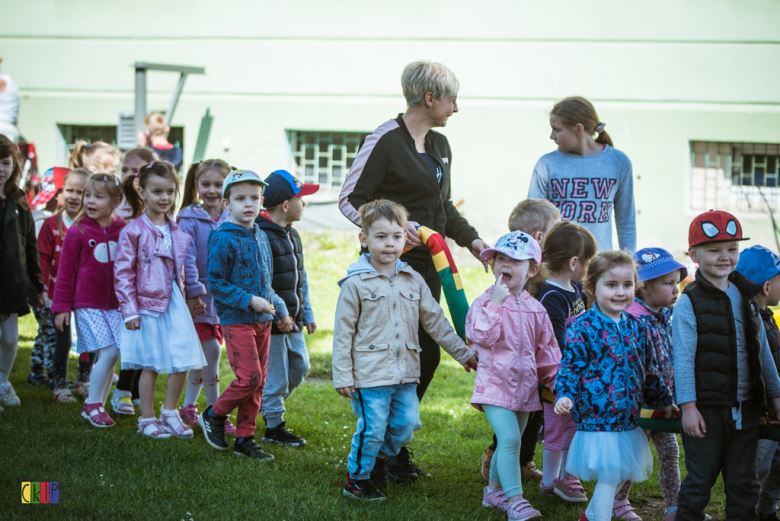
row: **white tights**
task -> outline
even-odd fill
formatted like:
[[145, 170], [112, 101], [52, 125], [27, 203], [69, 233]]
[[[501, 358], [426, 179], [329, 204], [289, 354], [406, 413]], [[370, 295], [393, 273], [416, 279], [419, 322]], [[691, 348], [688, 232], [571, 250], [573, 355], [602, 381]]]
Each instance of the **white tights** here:
[[18, 347], [18, 314], [9, 314], [5, 320], [0, 320], [0, 385], [8, 384], [8, 379], [12, 370]]
[[86, 403], [98, 403], [105, 404], [112, 382], [116, 363], [119, 355], [119, 351], [114, 343], [97, 351], [97, 360], [93, 367], [90, 379], [90, 390]]
[[590, 501], [586, 510], [586, 516], [589, 521], [610, 521], [612, 518], [613, 500], [618, 488], [622, 484], [611, 484], [598, 481]]
[[221, 348], [216, 338], [210, 339], [201, 341], [202, 346], [207, 365], [200, 369], [189, 371], [187, 387], [184, 403], [185, 406], [196, 404], [202, 387], [203, 387], [208, 405], [213, 405], [219, 396], [219, 384], [218, 380], [219, 372], [219, 363], [221, 352]]

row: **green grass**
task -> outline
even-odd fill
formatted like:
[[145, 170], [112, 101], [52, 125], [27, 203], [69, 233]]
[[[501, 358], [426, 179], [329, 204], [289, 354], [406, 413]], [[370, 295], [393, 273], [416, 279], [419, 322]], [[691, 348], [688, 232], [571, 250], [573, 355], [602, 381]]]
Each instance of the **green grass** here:
[[[350, 235], [305, 233], [306, 260], [314, 307], [320, 329], [308, 342], [312, 357], [312, 376], [288, 399], [288, 424], [308, 441], [306, 448], [294, 449], [265, 446], [277, 459], [265, 466], [210, 449], [197, 428], [195, 440], [151, 440], [136, 435], [136, 418], [112, 414], [118, 425], [112, 429], [92, 429], [80, 415], [80, 404], [56, 405], [47, 391], [25, 385], [35, 330], [32, 315], [22, 318], [20, 348], [11, 379], [23, 403], [20, 408], [7, 408], [0, 416], [2, 446], [0, 486], [0, 519], [139, 519], [204, 520], [209, 519], [340, 520], [501, 520], [507, 517], [480, 505], [484, 483], [479, 473], [479, 459], [491, 436], [490, 424], [468, 403], [473, 387], [473, 374], [468, 374], [446, 355], [421, 405], [422, 428], [412, 444], [418, 463], [434, 475], [414, 485], [391, 485], [386, 502], [366, 504], [344, 498], [341, 493], [346, 471], [345, 464], [355, 423], [348, 401], [335, 393], [330, 380], [330, 348], [338, 280], [358, 254], [357, 241]], [[53, 508], [20, 505], [20, 484], [24, 481], [59, 481], [61, 507]], [[663, 503], [657, 476], [633, 488], [631, 501], [646, 521], [661, 520]], [[556, 498], [540, 497], [534, 483], [527, 483], [526, 496], [547, 520], [576, 520], [583, 507], [569, 505]], [[493, 281], [472, 258], [455, 251], [469, 299], [474, 298]], [[716, 519], [723, 519], [724, 496], [720, 481], [708, 511]], [[224, 387], [233, 377], [224, 355], [221, 374]], [[155, 397], [159, 407], [164, 395], [163, 377]], [[537, 451], [536, 465], [541, 468], [541, 444]], [[75, 361], [71, 359], [71, 379], [75, 379]], [[594, 483], [588, 483], [585, 489], [591, 494]]]

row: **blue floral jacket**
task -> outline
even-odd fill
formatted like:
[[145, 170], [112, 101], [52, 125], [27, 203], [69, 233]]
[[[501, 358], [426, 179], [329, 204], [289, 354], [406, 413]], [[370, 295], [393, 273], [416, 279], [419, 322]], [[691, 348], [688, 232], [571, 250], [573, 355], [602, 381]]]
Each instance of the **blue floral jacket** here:
[[659, 376], [653, 347], [647, 327], [637, 318], [624, 311], [619, 324], [605, 315], [595, 307], [575, 317], [567, 329], [567, 348], [559, 365], [555, 388], [556, 399], [567, 397], [573, 401], [572, 415], [579, 431], [610, 431], [615, 432], [630, 431], [636, 428], [641, 406], [645, 403], [652, 408], [662, 408], [672, 403], [671, 391]]

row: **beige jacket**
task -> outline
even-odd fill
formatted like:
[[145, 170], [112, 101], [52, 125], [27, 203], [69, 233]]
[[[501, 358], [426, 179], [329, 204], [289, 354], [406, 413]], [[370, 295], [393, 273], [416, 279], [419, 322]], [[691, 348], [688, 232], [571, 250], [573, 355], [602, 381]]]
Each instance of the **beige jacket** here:
[[364, 270], [343, 279], [336, 310], [332, 356], [333, 380], [335, 388], [354, 386], [360, 388], [420, 382], [420, 350], [418, 332], [418, 322], [442, 348], [461, 364], [473, 357], [473, 352], [455, 332], [421, 276], [405, 264], [391, 280], [365, 265], [370, 263], [362, 256], [359, 262], [350, 267], [361, 266]]

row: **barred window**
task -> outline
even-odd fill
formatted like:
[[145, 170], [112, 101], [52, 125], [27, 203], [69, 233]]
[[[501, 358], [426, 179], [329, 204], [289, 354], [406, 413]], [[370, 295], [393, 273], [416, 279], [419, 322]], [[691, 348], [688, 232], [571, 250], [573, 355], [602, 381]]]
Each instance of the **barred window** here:
[[777, 212], [780, 192], [780, 144], [709, 142], [694, 141], [690, 143], [692, 176], [690, 205], [692, 210], [703, 210], [716, 209], [737, 212], [750, 213]]
[[365, 132], [287, 130], [293, 158], [295, 162], [296, 176], [305, 183], [320, 184], [321, 190], [339, 192], [357, 154], [360, 141], [369, 134]]

